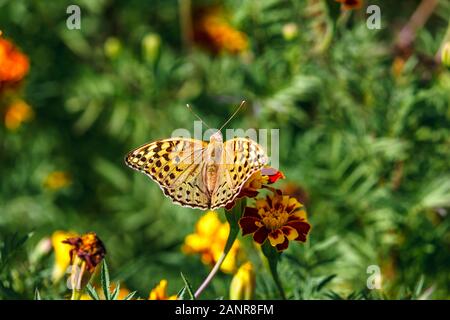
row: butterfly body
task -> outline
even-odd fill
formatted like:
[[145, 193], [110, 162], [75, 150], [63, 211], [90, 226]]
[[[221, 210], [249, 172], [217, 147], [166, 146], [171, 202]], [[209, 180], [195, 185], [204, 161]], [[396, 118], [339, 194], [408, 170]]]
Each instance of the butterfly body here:
[[180, 205], [204, 210], [221, 208], [233, 201], [244, 184], [253, 173], [261, 169], [267, 162], [267, 158], [262, 147], [252, 140], [247, 138], [236, 138], [223, 142], [222, 134], [218, 131], [210, 137], [209, 143], [204, 141], [185, 138], [170, 138], [149, 143], [130, 152], [125, 159], [126, 164], [132, 168], [144, 173], [158, 183], [165, 195], [172, 199], [172, 201]]

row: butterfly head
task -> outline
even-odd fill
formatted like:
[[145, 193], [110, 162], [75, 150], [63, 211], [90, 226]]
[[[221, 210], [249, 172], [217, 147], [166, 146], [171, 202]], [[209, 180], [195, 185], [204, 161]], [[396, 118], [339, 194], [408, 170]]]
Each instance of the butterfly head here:
[[218, 131], [216, 132], [210, 136], [210, 142], [211, 144], [218, 143], [223, 143], [223, 138], [221, 132], [222, 131]]

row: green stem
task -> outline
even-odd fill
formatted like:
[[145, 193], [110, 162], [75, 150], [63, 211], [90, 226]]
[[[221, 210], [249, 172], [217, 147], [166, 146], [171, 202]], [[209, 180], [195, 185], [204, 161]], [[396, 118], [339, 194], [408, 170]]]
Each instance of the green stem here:
[[269, 268], [273, 279], [276, 285], [280, 295], [283, 300], [286, 300], [286, 296], [282, 285], [278, 275], [277, 268], [278, 261], [276, 261], [274, 262], [269, 260]]
[[277, 267], [280, 256], [280, 254], [275, 247], [272, 246], [268, 240], [266, 240], [263, 244], [261, 248], [263, 253], [267, 259], [268, 261], [270, 272], [279, 292], [280, 295], [283, 300], [286, 300], [286, 296], [281, 282], [277, 271]]
[[230, 228], [230, 232], [228, 236], [227, 242], [223, 252], [216, 263], [211, 271], [199, 287], [193, 296], [197, 299], [199, 296], [209, 284], [217, 273], [234, 243], [237, 237], [238, 233], [239, 232], [235, 232], [232, 228]]
[[219, 270], [227, 255], [231, 249], [238, 235], [239, 231], [239, 226], [238, 222], [242, 215], [245, 207], [246, 202], [245, 199], [239, 199], [231, 211], [232, 212], [225, 211], [226, 218], [230, 226], [230, 230], [225, 247], [223, 252], [216, 263], [211, 271], [196, 291], [194, 297], [197, 299], [199, 295], [203, 292], [212, 280]]

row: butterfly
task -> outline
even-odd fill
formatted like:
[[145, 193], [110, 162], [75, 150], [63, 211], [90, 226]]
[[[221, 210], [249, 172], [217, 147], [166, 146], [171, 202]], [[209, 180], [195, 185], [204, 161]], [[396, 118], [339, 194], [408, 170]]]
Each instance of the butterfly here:
[[268, 159], [263, 148], [257, 143], [249, 138], [234, 138], [224, 142], [220, 129], [211, 136], [209, 142], [194, 139], [177, 137], [155, 141], [144, 145], [132, 151], [126, 156], [125, 161], [128, 166], [147, 175], [158, 184], [166, 196], [178, 205], [205, 210], [212, 210], [227, 206], [236, 198], [245, 183], [251, 175], [264, 167], [267, 163]]

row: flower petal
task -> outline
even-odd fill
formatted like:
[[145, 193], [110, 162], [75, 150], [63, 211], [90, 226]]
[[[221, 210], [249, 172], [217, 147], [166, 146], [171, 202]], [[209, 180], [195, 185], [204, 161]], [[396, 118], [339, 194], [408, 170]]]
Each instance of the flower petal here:
[[261, 219], [260, 215], [258, 214], [258, 210], [256, 208], [250, 207], [245, 207], [243, 217], [253, 217], [259, 219]]
[[244, 217], [239, 220], [239, 224], [242, 230], [242, 235], [245, 235], [253, 233], [259, 228], [256, 223], [256, 222], [260, 220], [252, 216], [246, 216], [248, 217]]
[[273, 230], [273, 231], [269, 233], [268, 237], [270, 242], [272, 246], [275, 246], [284, 242], [285, 241], [285, 237], [283, 233], [280, 229], [276, 229], [278, 230]]
[[298, 236], [295, 240], [304, 242], [306, 241], [306, 237], [310, 229], [310, 225], [306, 222], [302, 221], [290, 221], [292, 222], [288, 222], [288, 226], [295, 228], [299, 235]]
[[289, 241], [290, 240], [295, 240], [299, 235], [296, 229], [290, 226], [283, 226], [281, 229]]
[[282, 251], [288, 248], [289, 242], [289, 241], [285, 236], [285, 239], [283, 243], [277, 245], [276, 247], [278, 251]]
[[265, 226], [261, 227], [254, 233], [253, 237], [254, 241], [262, 245], [267, 238], [269, 231]]
[[289, 215], [288, 221], [302, 221], [306, 220], [307, 214], [306, 216], [306, 211], [304, 209], [300, 209], [295, 211]]
[[302, 207], [302, 204], [299, 202], [298, 202], [296, 198], [289, 198], [286, 208], [286, 211], [289, 213], [293, 212], [296, 209], [298, 209]]

